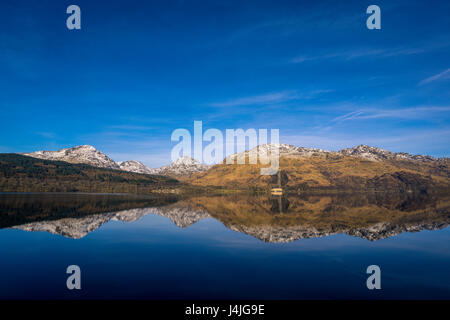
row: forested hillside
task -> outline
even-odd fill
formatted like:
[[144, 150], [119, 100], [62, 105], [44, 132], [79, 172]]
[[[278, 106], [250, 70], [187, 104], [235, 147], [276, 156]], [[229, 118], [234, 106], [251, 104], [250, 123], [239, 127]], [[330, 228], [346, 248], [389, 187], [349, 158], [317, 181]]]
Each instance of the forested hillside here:
[[167, 190], [168, 191], [181, 185], [177, 180], [169, 177], [134, 173], [95, 167], [83, 164], [72, 164], [67, 162], [44, 160], [16, 154], [0, 154], [0, 192], [90, 192], [113, 193], [148, 193]]

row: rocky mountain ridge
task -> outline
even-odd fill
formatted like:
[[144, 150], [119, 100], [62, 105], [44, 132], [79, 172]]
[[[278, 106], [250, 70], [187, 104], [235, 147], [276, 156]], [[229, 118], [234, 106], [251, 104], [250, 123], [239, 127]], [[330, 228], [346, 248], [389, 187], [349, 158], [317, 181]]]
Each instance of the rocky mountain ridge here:
[[92, 146], [88, 145], [83, 145], [70, 148], [66, 148], [56, 151], [38, 151], [31, 153], [21, 153], [24, 155], [36, 158], [48, 160], [70, 162], [68, 163], [86, 164], [102, 168], [115, 169], [120, 170], [120, 166], [113, 160], [107, 156], [103, 153], [99, 151]]
[[207, 170], [210, 166], [201, 163], [187, 156], [181, 157], [169, 165], [158, 168], [150, 168], [138, 161], [134, 160], [123, 161], [117, 163], [105, 154], [99, 151], [92, 146], [88, 145], [84, 145], [71, 148], [67, 148], [56, 151], [38, 151], [30, 153], [21, 153], [24, 155], [41, 159], [57, 161], [63, 161], [76, 164], [87, 164], [96, 167], [120, 170], [125, 171], [144, 174], [159, 175], [188, 175], [197, 172], [201, 172]]
[[351, 148], [347, 148], [336, 151], [331, 151], [315, 148], [298, 147], [293, 145], [285, 144], [263, 144], [244, 152], [231, 155], [225, 159], [229, 159], [234, 160], [240, 156], [244, 156], [246, 157], [250, 156], [263, 155], [261, 156], [269, 155], [274, 151], [276, 146], [278, 146], [278, 151], [280, 156], [289, 157], [307, 157], [324, 155], [339, 156], [347, 156], [356, 157], [372, 161], [395, 160], [401, 160], [422, 161], [426, 162], [437, 161], [440, 159], [425, 155], [414, 155], [403, 152], [396, 153], [376, 147], [373, 147], [365, 145], [359, 145]]
[[211, 167], [209, 165], [203, 164], [196, 160], [188, 156], [184, 156], [179, 158], [174, 162], [168, 166], [164, 166], [155, 170], [157, 170], [158, 174], [163, 175], [186, 175], [191, 174], [197, 172], [202, 172], [207, 170]]
[[[22, 153], [24, 155], [42, 159], [65, 161], [71, 163], [79, 163], [91, 165], [96, 167], [120, 170], [144, 174], [163, 175], [184, 176], [207, 171], [211, 166], [203, 164], [196, 160], [186, 156], [181, 157], [169, 165], [158, 168], [150, 168], [138, 161], [132, 160], [116, 162], [100, 151], [89, 145], [83, 145], [71, 148], [67, 148], [56, 151], [38, 151], [30, 153]], [[247, 151], [231, 155], [224, 159], [224, 162], [233, 163], [240, 157], [246, 158], [254, 156], [256, 160], [266, 156], [271, 156], [278, 145], [278, 152], [281, 157], [292, 158], [306, 158], [314, 156], [322, 156], [340, 158], [345, 156], [359, 158], [375, 162], [403, 160], [410, 161], [417, 163], [430, 163], [449, 160], [446, 158], [435, 158], [425, 155], [412, 155], [408, 153], [401, 152], [395, 153], [380, 148], [362, 145], [337, 151], [330, 151], [314, 148], [299, 147], [287, 144], [264, 144]]]
[[126, 171], [138, 173], [147, 174], [157, 174], [158, 170], [157, 169], [153, 169], [146, 166], [142, 163], [138, 161], [132, 160], [127, 160], [129, 161], [124, 161], [116, 163], [119, 165], [119, 166], [121, 170]]

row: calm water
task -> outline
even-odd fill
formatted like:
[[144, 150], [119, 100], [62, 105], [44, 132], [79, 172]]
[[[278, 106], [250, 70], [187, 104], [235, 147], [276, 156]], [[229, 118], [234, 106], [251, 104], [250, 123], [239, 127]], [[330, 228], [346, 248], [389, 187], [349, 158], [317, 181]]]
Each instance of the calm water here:
[[[117, 195], [56, 194], [0, 194], [0, 298], [149, 298], [172, 299], [218, 298], [271, 299], [424, 298], [450, 299], [450, 231], [447, 227], [450, 220], [450, 201], [448, 197], [423, 194], [389, 194], [277, 197], [230, 196], [225, 197], [159, 198]], [[67, 290], [66, 285], [66, 267], [73, 264], [79, 265], [82, 273], [82, 290]], [[366, 267], [374, 264], [381, 267], [381, 290], [368, 290], [366, 286]]]

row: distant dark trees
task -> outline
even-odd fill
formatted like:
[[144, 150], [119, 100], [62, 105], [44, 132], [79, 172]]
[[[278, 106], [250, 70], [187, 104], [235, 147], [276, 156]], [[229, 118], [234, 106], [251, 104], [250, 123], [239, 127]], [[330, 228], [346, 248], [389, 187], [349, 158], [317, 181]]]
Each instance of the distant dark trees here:
[[161, 176], [156, 176], [99, 168], [83, 164], [73, 164], [60, 161], [56, 161], [44, 160], [16, 154], [0, 154], [0, 191], [7, 192], [72, 192], [76, 191], [85, 192], [109, 192], [132, 193], [148, 193], [155, 189], [170, 188], [178, 186], [179, 182], [172, 178]]

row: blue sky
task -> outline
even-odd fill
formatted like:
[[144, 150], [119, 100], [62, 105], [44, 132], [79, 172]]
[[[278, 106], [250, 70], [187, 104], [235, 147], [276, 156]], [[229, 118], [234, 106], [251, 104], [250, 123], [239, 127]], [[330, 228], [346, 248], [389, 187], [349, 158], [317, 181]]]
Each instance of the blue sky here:
[[[450, 1], [145, 1], [5, 1], [0, 3], [0, 109], [2, 116], [0, 132], [0, 152], [26, 152], [45, 149], [52, 150], [83, 144], [91, 144], [117, 161], [133, 159], [154, 167], [170, 163], [170, 149], [176, 144], [170, 141], [171, 132], [179, 127], [193, 131], [193, 120], [202, 120], [204, 128], [257, 128], [280, 129], [280, 142], [334, 150], [363, 143], [393, 150], [449, 157], [450, 127]], [[66, 29], [66, 7], [72, 4], [81, 6], [82, 29], [75, 31]], [[381, 30], [368, 30], [366, 9], [371, 3], [381, 7]]]

